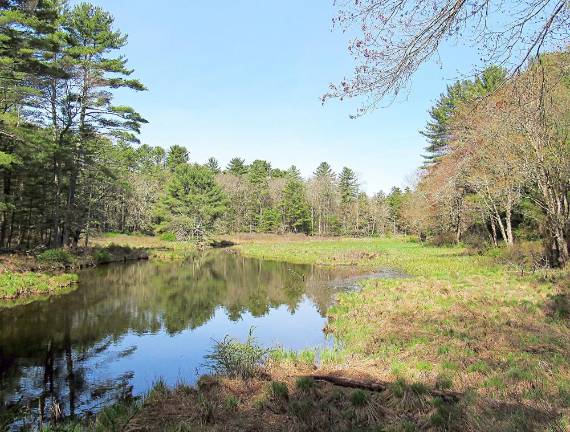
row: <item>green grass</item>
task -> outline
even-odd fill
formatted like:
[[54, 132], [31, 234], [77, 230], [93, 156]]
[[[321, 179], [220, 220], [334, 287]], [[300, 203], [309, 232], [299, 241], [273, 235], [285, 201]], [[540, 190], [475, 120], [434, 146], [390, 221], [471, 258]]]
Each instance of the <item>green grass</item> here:
[[191, 242], [177, 241], [170, 236], [161, 236], [131, 235], [115, 233], [106, 233], [100, 237], [94, 238], [91, 242], [93, 246], [100, 248], [108, 248], [114, 246], [128, 247], [134, 249], [143, 249], [147, 250], [151, 259], [155, 259], [167, 261], [185, 259], [195, 254], [197, 249], [196, 244]]
[[361, 291], [342, 294], [335, 305], [328, 311], [329, 321], [327, 327], [342, 344], [342, 348], [321, 356], [330, 364], [343, 364], [348, 356], [367, 362], [373, 361], [375, 376], [389, 381], [404, 379], [409, 382], [419, 382], [429, 387], [463, 392], [474, 388], [480, 396], [560, 408], [568, 403], [568, 378], [570, 374], [570, 328], [560, 298], [567, 299], [567, 293], [562, 292], [569, 276], [563, 271], [525, 275], [501, 264], [494, 249], [485, 255], [471, 255], [463, 247], [429, 247], [402, 237], [387, 239], [334, 239], [301, 241], [244, 243], [238, 247], [245, 256], [265, 259], [332, 266], [339, 265], [352, 265], [371, 271], [386, 268], [402, 271], [409, 276], [403, 279], [374, 279], [363, 281]]
[[[78, 276], [74, 274], [48, 275], [49, 274], [29, 272], [20, 273], [5, 271], [0, 274], [0, 300], [7, 301], [5, 305], [10, 305], [10, 301], [18, 302], [16, 301], [32, 296], [40, 296], [54, 294], [64, 291], [77, 282]], [[0, 307], [4, 304], [0, 301]]]

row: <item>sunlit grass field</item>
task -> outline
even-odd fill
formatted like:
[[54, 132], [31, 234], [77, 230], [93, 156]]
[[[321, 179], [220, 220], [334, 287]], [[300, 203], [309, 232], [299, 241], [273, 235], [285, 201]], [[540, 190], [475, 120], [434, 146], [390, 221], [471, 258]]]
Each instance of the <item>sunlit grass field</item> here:
[[331, 239], [277, 243], [250, 241], [238, 246], [245, 256], [294, 262], [327, 265], [352, 265], [371, 270], [387, 268], [400, 270], [409, 276], [402, 279], [375, 279], [362, 282], [362, 291], [343, 294], [328, 312], [329, 320], [327, 330], [334, 334], [345, 354], [339, 357], [345, 362], [350, 358], [380, 380], [418, 382], [433, 388], [456, 391], [551, 411], [559, 411], [568, 418], [570, 406], [570, 329], [567, 306], [569, 279], [564, 271], [542, 270], [522, 276], [518, 270], [503, 263], [497, 257], [500, 251], [491, 251], [483, 255], [471, 254], [463, 247], [430, 247], [405, 238], [387, 239]]

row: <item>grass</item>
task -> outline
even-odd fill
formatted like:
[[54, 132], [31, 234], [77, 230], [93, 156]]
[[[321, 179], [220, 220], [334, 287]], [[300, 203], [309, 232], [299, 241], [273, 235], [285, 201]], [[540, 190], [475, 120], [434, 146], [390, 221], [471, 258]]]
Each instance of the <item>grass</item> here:
[[26, 299], [32, 296], [46, 296], [66, 292], [77, 282], [78, 278], [77, 274], [70, 274], [50, 275], [42, 273], [26, 272], [22, 273], [5, 271], [0, 274], [0, 307], [20, 304]]
[[79, 278], [76, 274], [68, 273], [82, 268], [109, 263], [131, 261], [148, 258], [162, 260], [175, 260], [187, 258], [196, 252], [196, 247], [193, 243], [165, 240], [160, 238], [141, 235], [127, 235], [116, 233], [107, 233], [100, 237], [93, 239], [89, 248], [85, 249], [79, 249], [73, 253], [64, 249], [48, 249], [35, 256], [28, 254], [6, 254], [0, 255], [0, 307], [10, 307], [46, 299], [54, 295], [64, 294], [70, 291]]
[[91, 242], [93, 246], [101, 248], [106, 248], [112, 245], [124, 246], [134, 249], [142, 249], [147, 250], [151, 259], [170, 260], [186, 259], [196, 253], [196, 245], [190, 242], [174, 241], [171, 236], [150, 236], [135, 234], [130, 235], [115, 233], [107, 233], [104, 235], [93, 239]]
[[[403, 279], [375, 279], [363, 281], [361, 291], [342, 294], [335, 305], [328, 311], [329, 321], [326, 329], [342, 343], [342, 350], [336, 350], [336, 358], [328, 359], [330, 364], [344, 365], [347, 358], [366, 365], [368, 371], [378, 380], [389, 381], [404, 379], [409, 382], [420, 382], [428, 387], [465, 393], [473, 391], [481, 397], [553, 412], [565, 412], [566, 419], [570, 418], [567, 408], [568, 384], [570, 377], [570, 326], [567, 318], [569, 281], [568, 273], [560, 270], [525, 275], [504, 265], [491, 253], [483, 255], [471, 255], [462, 247], [429, 247], [408, 239], [395, 238], [391, 239], [330, 239], [303, 241], [293, 240], [281, 243], [247, 241], [239, 246], [241, 253], [251, 257], [321, 265], [354, 265], [364, 269], [377, 270], [382, 268], [397, 269], [409, 275]], [[296, 360], [292, 353], [287, 358]]]

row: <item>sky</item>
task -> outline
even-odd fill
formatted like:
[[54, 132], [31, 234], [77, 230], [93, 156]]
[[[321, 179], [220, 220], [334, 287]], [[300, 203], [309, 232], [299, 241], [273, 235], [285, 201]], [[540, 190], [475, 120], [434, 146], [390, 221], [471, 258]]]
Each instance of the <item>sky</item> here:
[[119, 91], [114, 103], [133, 106], [150, 122], [142, 128], [141, 143], [167, 148], [175, 144], [188, 147], [191, 161], [202, 163], [213, 155], [223, 167], [234, 155], [250, 161], [266, 159], [275, 167], [284, 169], [295, 164], [307, 178], [321, 161], [328, 161], [338, 173], [346, 165], [358, 173], [363, 190], [371, 194], [406, 184], [422, 161], [421, 154], [426, 142], [419, 132], [426, 124], [429, 108], [450, 82], [473, 69], [476, 53], [463, 47], [447, 46], [442, 49], [443, 66], [434, 62], [427, 63], [414, 77], [407, 92], [392, 104], [356, 119], [349, 118], [363, 101], [331, 101], [322, 106], [320, 99], [330, 83], [351, 75], [354, 63], [347, 51], [348, 36], [332, 28], [331, 21], [335, 11], [331, 0], [291, 0], [286, 2], [267, 0], [221, 0], [217, 1], [177, 0], [90, 0], [114, 14], [116, 27], [129, 35], [129, 43], [123, 50], [136, 76], [148, 87], [148, 91], [137, 93]]

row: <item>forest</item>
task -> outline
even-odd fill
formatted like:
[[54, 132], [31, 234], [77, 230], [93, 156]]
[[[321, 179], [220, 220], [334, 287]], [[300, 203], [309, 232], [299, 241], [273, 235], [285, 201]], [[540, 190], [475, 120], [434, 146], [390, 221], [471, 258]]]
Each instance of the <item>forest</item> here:
[[327, 162], [322, 162], [306, 180], [295, 166], [282, 170], [263, 160], [247, 161], [236, 156], [223, 168], [212, 156], [205, 165], [192, 161], [191, 148], [173, 144], [170, 149], [139, 143], [137, 135], [146, 119], [134, 109], [113, 100], [114, 90], [124, 88], [144, 92], [144, 84], [137, 80], [120, 50], [128, 40], [114, 25], [111, 14], [85, 2], [70, 8], [65, 1], [45, 1], [31, 8], [26, 1], [6, 1], [2, 11], [0, 149], [0, 246], [5, 249], [76, 247], [82, 240], [86, 246], [92, 234], [110, 231], [151, 234], [179, 240], [198, 239], [209, 233], [258, 232], [364, 236], [410, 233], [442, 244], [457, 242], [510, 246], [518, 240], [541, 240], [545, 246], [541, 258], [553, 266], [562, 266], [569, 260], [570, 194], [570, 83], [568, 52], [548, 53], [531, 62], [513, 80], [502, 67], [490, 66], [473, 80], [462, 80], [450, 85], [429, 113], [430, 119], [422, 133], [428, 141], [424, 165], [418, 169], [415, 184], [370, 196], [360, 190], [358, 174], [346, 166], [337, 174]]

